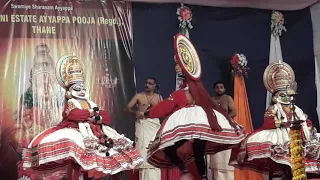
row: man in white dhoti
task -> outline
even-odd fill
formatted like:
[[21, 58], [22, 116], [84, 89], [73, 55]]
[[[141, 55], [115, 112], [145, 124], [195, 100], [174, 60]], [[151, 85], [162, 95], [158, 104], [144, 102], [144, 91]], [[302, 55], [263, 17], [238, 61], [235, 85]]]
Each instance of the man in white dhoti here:
[[[229, 166], [229, 161], [231, 153], [231, 150], [225, 150], [212, 155], [208, 155], [208, 163], [209, 167], [207, 168], [212, 171], [211, 173], [212, 177], [209, 179], [216, 180], [233, 180], [234, 178], [234, 168], [235, 167]], [[236, 111], [232, 97], [226, 94], [225, 95], [226, 90], [224, 85], [223, 82], [219, 81], [214, 84], [214, 90], [216, 95], [211, 98], [215, 103], [223, 109], [230, 118], [234, 118], [236, 115]]]
[[[151, 107], [159, 103], [162, 99], [161, 95], [155, 92], [159, 86], [158, 86], [155, 78], [148, 77], [145, 82], [145, 88], [144, 92], [137, 93], [127, 105], [127, 110], [135, 114], [137, 118], [135, 125], [136, 128], [135, 133], [135, 146], [138, 150], [144, 159], [144, 163], [139, 166], [139, 180], [161, 180], [161, 170], [151, 165], [146, 161], [147, 157], [147, 149], [149, 142], [153, 139], [157, 132], [160, 126], [160, 120], [157, 118], [144, 118], [144, 112]], [[136, 105], [137, 110], [131, 109]]]

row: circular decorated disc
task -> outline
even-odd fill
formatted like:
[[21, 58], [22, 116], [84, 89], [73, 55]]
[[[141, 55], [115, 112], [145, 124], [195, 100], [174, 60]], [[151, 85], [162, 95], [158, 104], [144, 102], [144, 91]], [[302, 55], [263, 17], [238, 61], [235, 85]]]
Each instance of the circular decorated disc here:
[[276, 72], [280, 69], [281, 69], [286, 73], [289, 80], [291, 82], [295, 81], [295, 75], [293, 70], [291, 67], [291, 66], [284, 62], [274, 62], [270, 64], [269, 64], [265, 70], [264, 73], [263, 78], [264, 84], [266, 88], [270, 93], [274, 93], [275, 91], [275, 87], [274, 76]]
[[199, 57], [193, 45], [189, 39], [183, 35], [179, 34], [178, 33], [175, 37], [174, 42], [175, 53], [177, 62], [180, 66], [184, 73], [189, 77], [194, 80], [199, 80], [201, 76], [201, 65]]

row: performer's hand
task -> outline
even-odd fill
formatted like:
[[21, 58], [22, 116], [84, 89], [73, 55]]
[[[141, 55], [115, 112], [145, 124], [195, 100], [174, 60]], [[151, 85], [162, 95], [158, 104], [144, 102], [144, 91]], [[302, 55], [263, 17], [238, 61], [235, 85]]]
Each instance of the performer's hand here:
[[92, 118], [94, 119], [92, 120], [94, 120], [96, 124], [102, 124], [103, 122], [103, 120], [101, 116], [96, 116]]
[[90, 123], [95, 123], [95, 120], [93, 118], [89, 117], [88, 120]]
[[102, 119], [96, 122], [98, 124], [102, 124], [103, 120], [102, 122]]
[[282, 124], [281, 122], [281, 127], [288, 128], [290, 127], [291, 123], [292, 122], [283, 122]]
[[137, 111], [136, 114], [136, 118], [141, 119], [145, 118], [144, 117], [144, 113], [139, 111]]

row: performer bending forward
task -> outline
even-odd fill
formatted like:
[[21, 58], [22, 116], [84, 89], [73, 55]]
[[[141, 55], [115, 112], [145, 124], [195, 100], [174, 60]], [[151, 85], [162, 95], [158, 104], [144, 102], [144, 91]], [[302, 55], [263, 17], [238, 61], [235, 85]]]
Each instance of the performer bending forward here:
[[[148, 154], [148, 162], [156, 167], [165, 168], [170, 168], [176, 166], [182, 171], [181, 179], [191, 179], [192, 175], [188, 173], [185, 164], [194, 158], [196, 164], [200, 175], [203, 180], [207, 180], [206, 171], [206, 167], [204, 157], [205, 153], [212, 154], [217, 152], [235, 147], [246, 137], [244, 129], [226, 115], [212, 100], [200, 81], [201, 69], [200, 61], [196, 52], [190, 41], [184, 35], [175, 35], [175, 48], [178, 65], [176, 67], [177, 72], [182, 71], [185, 75], [185, 87], [172, 93], [169, 98], [166, 99], [153, 107], [145, 113], [145, 117], [153, 118], [166, 117], [166, 119], [162, 124], [153, 142], [150, 144]], [[184, 149], [183, 155], [177, 153], [180, 149]]]
[[[281, 176], [285, 179], [292, 179], [291, 169], [290, 136], [289, 138], [291, 112], [290, 111], [290, 97], [287, 95], [286, 90], [287, 86], [294, 81], [295, 77], [293, 70], [288, 64], [283, 62], [281, 63], [271, 63], [266, 69], [264, 73], [264, 82], [265, 86], [269, 92], [273, 93], [272, 104], [265, 113], [263, 126], [250, 134], [241, 144], [240, 149], [234, 149], [231, 156], [230, 164], [235, 166], [235, 167], [254, 170], [261, 173], [269, 174], [269, 179]], [[318, 139], [314, 134], [310, 132], [312, 126], [311, 122], [299, 107], [295, 106], [295, 114], [299, 119], [303, 121], [301, 131], [304, 138], [304, 145], [306, 172], [318, 174], [320, 173], [320, 144]]]
[[93, 102], [88, 100], [88, 94], [84, 86], [83, 66], [77, 57], [73, 56], [63, 56], [58, 62], [56, 68], [56, 73], [58, 81], [67, 91], [66, 96], [68, 100], [63, 113], [63, 120], [58, 126], [47, 130], [36, 136], [28, 146], [25, 158], [23, 160], [23, 168], [30, 171], [35, 170], [39, 173], [49, 172], [65, 164], [72, 164], [71, 172], [68, 172], [68, 179], [79, 179], [80, 172], [84, 172], [88, 178], [99, 178], [111, 174], [116, 174], [122, 171], [132, 169], [144, 161], [139, 153], [133, 146], [133, 142], [124, 136], [119, 134], [113, 129], [109, 127], [110, 119], [106, 111], [99, 107]]

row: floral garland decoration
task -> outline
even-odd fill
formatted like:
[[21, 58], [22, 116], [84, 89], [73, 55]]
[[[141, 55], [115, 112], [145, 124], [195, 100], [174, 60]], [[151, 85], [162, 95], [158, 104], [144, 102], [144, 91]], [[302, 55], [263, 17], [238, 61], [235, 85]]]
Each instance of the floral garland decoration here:
[[177, 12], [178, 18], [179, 22], [180, 20], [179, 27], [185, 28], [188, 27], [190, 29], [194, 28], [193, 27], [191, 23], [192, 19], [192, 12], [189, 7], [185, 6], [183, 5], [185, 4], [181, 4], [181, 7], [178, 8], [176, 14]]
[[248, 60], [247, 62], [246, 56], [240, 53], [236, 53], [231, 59], [232, 72], [234, 76], [238, 75], [239, 76], [243, 76], [248, 77], [248, 71], [251, 69], [247, 66], [248, 64]]
[[273, 11], [272, 15], [271, 16], [271, 32], [274, 36], [279, 37], [281, 36], [283, 31], [287, 31], [286, 27], [284, 25], [284, 17], [282, 13], [278, 11]]
[[289, 134], [290, 140], [290, 148], [291, 156], [292, 170], [293, 180], [307, 180], [307, 177], [305, 171], [304, 152], [303, 146], [302, 137], [301, 133], [300, 128], [296, 128], [292, 127], [291, 126]]

